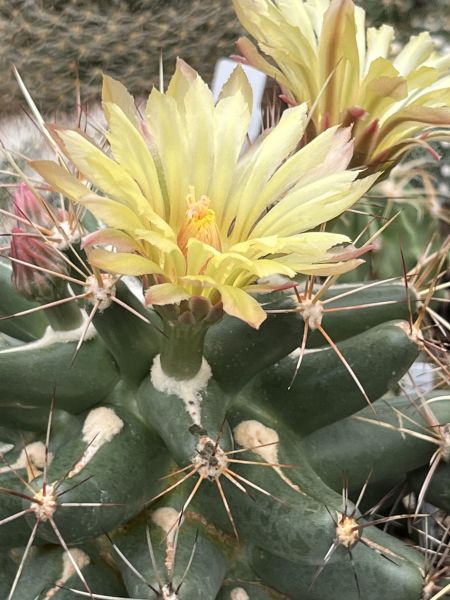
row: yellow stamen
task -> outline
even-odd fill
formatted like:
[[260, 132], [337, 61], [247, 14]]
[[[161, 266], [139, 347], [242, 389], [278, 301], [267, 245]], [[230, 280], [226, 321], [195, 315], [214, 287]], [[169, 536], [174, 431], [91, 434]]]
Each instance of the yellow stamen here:
[[195, 196], [195, 190], [193, 186], [189, 186], [189, 192], [186, 198], [188, 207], [184, 220], [180, 228], [177, 238], [178, 245], [185, 254], [189, 238], [195, 238], [213, 247], [217, 250], [221, 251], [221, 244], [219, 231], [216, 223], [214, 211], [209, 208], [210, 201], [207, 195], [203, 195], [197, 200]]

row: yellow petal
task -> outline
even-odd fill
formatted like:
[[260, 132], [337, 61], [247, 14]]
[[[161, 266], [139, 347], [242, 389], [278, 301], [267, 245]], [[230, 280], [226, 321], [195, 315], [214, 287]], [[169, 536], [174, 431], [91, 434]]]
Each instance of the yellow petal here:
[[235, 181], [236, 166], [247, 134], [251, 115], [246, 97], [246, 92], [242, 93], [238, 89], [235, 94], [229, 96], [225, 95], [218, 103], [214, 111], [214, 130], [213, 134], [214, 154], [214, 163], [212, 169], [212, 175], [207, 195], [211, 198], [211, 208], [215, 211], [217, 225], [225, 238], [226, 234], [226, 226], [223, 220], [231, 188]]
[[242, 94], [246, 104], [248, 112], [251, 114], [253, 107], [253, 91], [246, 75], [243, 69], [240, 65], [237, 65], [232, 72], [230, 76], [222, 88], [219, 97], [218, 105], [223, 100], [227, 98], [233, 98]]
[[197, 72], [187, 64], [184, 60], [177, 56], [176, 63], [176, 68], [174, 73], [170, 80], [166, 95], [174, 98], [178, 104], [180, 110], [184, 110], [184, 98], [191, 84], [198, 76]]
[[212, 93], [204, 81], [197, 75], [196, 79], [192, 82], [185, 95], [184, 99], [186, 126], [189, 142], [189, 163], [196, 166], [190, 171], [189, 184], [194, 186], [198, 196], [207, 192], [213, 166], [213, 126], [214, 104]]
[[57, 136], [61, 139], [68, 157], [84, 176], [112, 198], [127, 204], [136, 211], [141, 211], [145, 209], [147, 203], [135, 181], [126, 172], [122, 167], [108, 157], [98, 148], [77, 131], [69, 130], [59, 130]]
[[326, 111], [331, 123], [336, 123], [339, 115], [345, 107], [351, 106], [357, 103], [356, 93], [359, 86], [359, 77], [360, 71], [359, 56], [356, 38], [356, 27], [354, 15], [354, 5], [352, 0], [331, 0], [330, 5], [324, 16], [318, 54], [320, 81], [325, 82], [330, 74], [333, 74], [326, 87], [320, 102], [322, 113]]
[[129, 120], [119, 106], [108, 103], [103, 104], [109, 115], [109, 125], [110, 129], [107, 134], [107, 138], [110, 143], [113, 156], [121, 166], [137, 183], [149, 203], [149, 207], [161, 217], [165, 217], [164, 203], [157, 171], [151, 154], [142, 136]]
[[423, 32], [418, 35], [411, 37], [409, 41], [400, 52], [393, 63], [395, 67], [401, 75], [407, 75], [424, 62], [432, 54], [434, 45], [429, 32]]
[[117, 250], [125, 252], [132, 252], [141, 250], [140, 246], [134, 239], [124, 232], [113, 229], [106, 228], [97, 230], [83, 237], [82, 244], [82, 248], [94, 245], [106, 245], [104, 246], [112, 245]]
[[340, 129], [334, 127], [328, 129], [322, 133], [288, 159], [276, 172], [269, 181], [262, 192], [254, 203], [247, 223], [255, 222], [266, 209], [287, 193], [292, 193], [298, 188], [315, 181], [322, 177], [345, 169], [349, 164], [353, 151], [353, 144], [350, 140], [350, 128]]
[[270, 63], [262, 57], [255, 45], [250, 42], [247, 38], [241, 37], [236, 44], [238, 50], [250, 64], [259, 70], [265, 73], [287, 89], [291, 87], [289, 79], [275, 66]]
[[89, 252], [88, 259], [90, 264], [103, 270], [122, 275], [126, 275], [137, 276], [151, 274], [165, 274], [155, 262], [136, 254], [128, 253], [116, 253], [110, 252], [100, 249], [96, 249]]
[[162, 283], [164, 284], [153, 285], [145, 291], [145, 300], [147, 305], [156, 305], [177, 304], [184, 300], [190, 299], [190, 294], [186, 289], [179, 285], [175, 285], [170, 283]]
[[90, 193], [77, 201], [93, 213], [95, 217], [109, 227], [130, 232], [130, 235], [136, 229], [142, 227], [142, 223], [133, 211], [127, 207], [113, 200]]
[[261, 259], [252, 261], [252, 273], [256, 275], [258, 278], [262, 278], [267, 277], [274, 275], [285, 275], [289, 277], [293, 277], [296, 275], [296, 271], [281, 262], [277, 260], [271, 259]]
[[214, 257], [221, 254], [211, 246], [200, 241], [195, 238], [191, 238], [188, 242], [186, 260], [186, 273], [195, 275], [198, 274], [204, 274], [206, 268], [210, 260]]
[[105, 112], [105, 115], [109, 124], [109, 116], [108, 105], [115, 104], [120, 108], [134, 127], [138, 128], [137, 112], [134, 100], [122, 83], [103, 73], [102, 100]]
[[307, 264], [293, 264], [293, 266], [298, 273], [309, 275], [323, 276], [340, 275], [353, 270], [365, 262], [363, 259], [354, 259], [346, 262], [330, 263], [322, 263], [313, 265]]
[[277, 234], [281, 236], [287, 236], [311, 229], [322, 223], [334, 218], [351, 206], [374, 184], [379, 174], [374, 175], [354, 181], [359, 173], [355, 171], [345, 171], [321, 179], [304, 187], [300, 187], [293, 193], [286, 196], [259, 221], [252, 232], [252, 236], [259, 237]]
[[259, 195], [280, 164], [293, 152], [300, 141], [306, 124], [307, 114], [307, 108], [304, 104], [284, 111], [280, 121], [263, 140], [254, 153], [249, 161], [237, 175], [238, 180], [233, 189], [227, 205], [224, 221], [224, 225], [227, 229], [234, 221], [234, 228], [229, 238], [230, 244], [247, 237], [246, 233], [253, 225], [259, 213], [253, 208]]
[[79, 199], [87, 194], [91, 193], [90, 189], [88, 188], [72, 175], [63, 167], [52, 161], [42, 160], [40, 161], [30, 161], [30, 166], [49, 183], [53, 190], [63, 194], [66, 197], [75, 202], [79, 201]]
[[394, 28], [385, 24], [378, 28], [371, 27], [367, 29], [366, 39], [367, 37], [367, 49], [365, 61], [365, 68], [363, 74], [364, 75], [368, 72], [373, 61], [379, 58], [387, 58], [394, 35]]
[[146, 116], [149, 132], [153, 143], [152, 151], [161, 165], [161, 171], [170, 204], [166, 206], [166, 218], [173, 229], [177, 231], [186, 210], [186, 196], [188, 192], [188, 187], [192, 182], [188, 179], [189, 172], [188, 165], [192, 165], [188, 150], [188, 141], [186, 129], [178, 108], [177, 103], [173, 97], [162, 94], [154, 88], [148, 100], [146, 111]]
[[255, 299], [241, 289], [235, 287], [224, 285], [216, 287], [221, 295], [224, 311], [230, 315], [238, 318], [246, 322], [253, 328], [258, 329], [267, 317], [266, 313]]

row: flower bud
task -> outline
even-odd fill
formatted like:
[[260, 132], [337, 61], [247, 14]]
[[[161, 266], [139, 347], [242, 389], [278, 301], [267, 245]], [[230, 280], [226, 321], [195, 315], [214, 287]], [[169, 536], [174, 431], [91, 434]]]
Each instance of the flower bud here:
[[50, 217], [44, 209], [42, 204], [35, 195], [26, 183], [21, 183], [18, 187], [14, 195], [14, 214], [21, 218], [29, 219], [32, 224], [48, 228], [52, 228], [52, 222]]
[[[18, 227], [12, 229], [9, 256], [12, 260], [12, 285], [18, 293], [27, 299], [41, 303], [49, 303], [66, 296], [66, 281], [58, 275], [69, 275], [67, 264], [54, 248], [54, 247], [37, 234], [30, 233]], [[53, 272], [45, 272], [15, 261], [18, 260]]]

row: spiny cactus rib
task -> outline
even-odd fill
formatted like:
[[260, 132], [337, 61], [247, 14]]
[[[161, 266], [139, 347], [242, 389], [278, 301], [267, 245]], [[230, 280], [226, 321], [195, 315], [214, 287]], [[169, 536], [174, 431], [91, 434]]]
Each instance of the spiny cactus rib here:
[[[377, 418], [378, 405], [372, 407], [372, 402], [379, 398], [390, 389], [392, 383], [403, 375], [418, 356], [419, 348], [414, 340], [410, 338], [402, 325], [408, 325], [403, 321], [394, 321], [379, 325], [362, 334], [348, 339], [338, 345], [339, 355], [331, 347], [316, 353], [307, 354], [303, 359], [298, 377], [293, 381], [293, 375], [297, 361], [297, 352], [286, 358], [253, 379], [252, 383], [243, 391], [240, 402], [254, 406], [280, 418], [300, 434], [305, 435], [353, 413], [366, 405], [368, 398], [373, 416]], [[361, 387], [359, 387], [341, 360], [340, 355], [344, 357]], [[324, 373], [317, 382], [317, 372]]]
[[[413, 403], [409, 397], [386, 397], [382, 403], [377, 403], [377, 413], [376, 417], [366, 408], [350, 417], [315, 432], [305, 438], [302, 442], [303, 449], [314, 467], [328, 484], [335, 489], [339, 489], [343, 464], [348, 474], [351, 482], [356, 487], [361, 486], [369, 468], [372, 472], [371, 481], [383, 483], [385, 492], [401, 480], [405, 474], [415, 469], [423, 460], [425, 455], [430, 456], [439, 446], [439, 440], [433, 428], [429, 428], [419, 410], [421, 399]], [[435, 392], [426, 396], [430, 400], [437, 399], [432, 405], [434, 413], [439, 422], [446, 423], [450, 418], [450, 404], [447, 396]], [[393, 455], [397, 457], [395, 461], [389, 460]], [[353, 449], [357, 446], [358, 452]]]
[[[279, 360], [300, 346], [304, 330], [304, 309], [309, 303], [304, 300], [314, 299], [317, 293], [317, 304], [324, 328], [336, 343], [365, 331], [388, 320], [408, 318], [408, 302], [415, 308], [416, 296], [413, 290], [406, 290], [404, 284], [400, 282], [385, 283], [381, 281], [362, 285], [334, 286], [321, 295], [320, 288], [309, 294], [307, 298], [299, 301], [293, 288], [284, 293], [274, 294], [259, 299], [269, 314], [268, 318], [257, 332], [238, 319], [227, 317], [207, 334], [206, 343], [206, 356], [213, 369], [215, 378], [225, 390], [236, 392], [255, 375]], [[318, 330], [310, 329], [307, 338], [307, 348], [316, 348], [326, 346], [327, 342]], [[233, 339], [241, 339], [238, 349], [234, 348]]]

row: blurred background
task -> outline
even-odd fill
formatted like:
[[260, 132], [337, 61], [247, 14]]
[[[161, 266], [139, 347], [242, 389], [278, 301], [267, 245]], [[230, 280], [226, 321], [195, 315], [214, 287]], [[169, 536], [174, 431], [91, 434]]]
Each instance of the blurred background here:
[[[11, 62], [16, 65], [39, 108], [48, 113], [73, 108], [76, 102], [76, 81], [79, 73], [82, 101], [87, 102], [97, 97], [103, 70], [119, 79], [136, 95], [145, 94], [158, 79], [159, 54], [162, 50], [167, 74], [172, 71], [175, 58], [180, 55], [208, 80], [212, 77], [214, 66], [219, 57], [232, 55], [234, 48], [234, 42], [243, 32], [235, 16], [230, 0], [1, 0], [0, 4], [0, 102], [2, 115], [16, 113], [23, 100], [11, 72]], [[366, 10], [369, 22], [376, 25], [386, 22], [395, 24], [399, 29], [398, 42], [416, 31], [426, 29], [431, 31], [439, 46], [449, 45], [450, 17], [447, 0], [363, 0], [358, 3]]]

